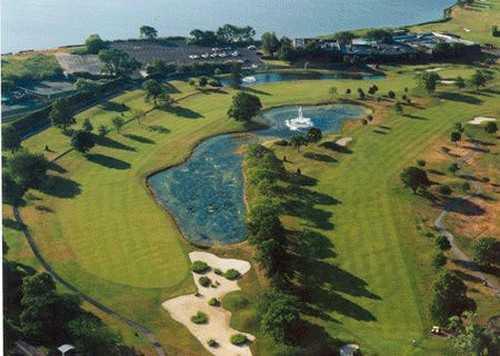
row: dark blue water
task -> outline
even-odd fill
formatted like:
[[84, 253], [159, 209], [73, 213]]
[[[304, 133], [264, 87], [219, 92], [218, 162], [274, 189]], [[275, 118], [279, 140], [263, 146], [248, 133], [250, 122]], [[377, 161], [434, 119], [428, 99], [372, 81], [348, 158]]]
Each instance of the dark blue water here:
[[160, 36], [187, 35], [193, 28], [214, 29], [226, 23], [253, 26], [259, 35], [267, 31], [275, 31], [279, 37], [286, 35], [290, 37], [313, 36], [332, 33], [343, 30], [372, 27], [399, 26], [442, 18], [444, 9], [457, 1], [453, 0], [275, 0], [149, 0], [145, 1], [131, 0], [4, 0], [1, 7], [1, 31], [2, 53], [24, 49], [36, 49], [80, 43], [90, 34], [97, 33], [106, 39], [136, 38], [139, 34], [139, 27], [143, 25], [151, 25], [158, 29]]
[[[242, 86], [251, 86], [255, 85], [275, 82], [305, 80], [336, 80], [340, 79], [363, 80], [375, 80], [384, 78], [384, 76], [367, 73], [340, 72], [325, 74], [315, 72], [305, 73], [279, 72], [268, 72], [264, 73], [251, 74], [248, 76], [254, 77], [255, 81], [249, 83], [243, 82]], [[231, 85], [231, 79], [224, 79], [220, 81], [224, 85]]]
[[[270, 128], [243, 135], [224, 135], [211, 138], [199, 145], [194, 151], [192, 156], [183, 164], [151, 176], [148, 182], [159, 202], [172, 213], [185, 237], [198, 244], [209, 245], [217, 243], [224, 244], [240, 242], [246, 239], [245, 218], [245, 209], [243, 198], [244, 191], [242, 169], [243, 156], [237, 152], [243, 144], [268, 137], [288, 138], [295, 134], [285, 125], [285, 120], [297, 117], [297, 107], [282, 107], [265, 112], [260, 119], [267, 124]], [[304, 116], [312, 119], [314, 126], [319, 128], [325, 133], [338, 131], [344, 121], [362, 116], [366, 112], [362, 107], [350, 105], [331, 105], [333, 106], [304, 107]]]

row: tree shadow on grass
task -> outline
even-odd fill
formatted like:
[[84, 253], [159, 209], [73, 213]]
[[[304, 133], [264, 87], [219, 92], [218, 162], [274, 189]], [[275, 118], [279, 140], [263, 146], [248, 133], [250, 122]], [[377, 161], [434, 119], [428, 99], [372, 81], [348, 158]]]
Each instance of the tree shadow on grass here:
[[112, 101], [107, 101], [105, 102], [100, 104], [99, 106], [103, 109], [107, 111], [121, 112], [125, 112], [129, 110], [129, 107], [126, 105], [121, 103], [117, 103]]
[[140, 143], [149, 144], [155, 144], [155, 141], [151, 139], [141, 136], [134, 134], [124, 134], [123, 136]]
[[121, 170], [130, 169], [131, 165], [127, 162], [115, 158], [100, 154], [89, 154], [85, 157], [91, 162], [98, 164], [107, 168], [116, 169]]
[[[297, 325], [292, 335], [292, 338], [301, 350], [298, 355], [330, 356], [337, 354], [337, 349], [339, 346], [338, 341], [331, 337], [324, 327], [313, 323], [307, 320], [301, 319]], [[337, 323], [339, 321], [331, 320]]]
[[388, 132], [380, 130], [381, 129], [377, 129], [373, 130], [373, 132], [381, 135], [387, 135]]
[[2, 223], [4, 228], [8, 228], [19, 231], [22, 231], [23, 227], [22, 224], [21, 224], [14, 219], [8, 218], [3, 218]]
[[67, 173], [67, 170], [61, 166], [57, 163], [53, 161], [52, 160], [49, 164], [48, 170], [53, 171], [57, 173], [62, 174]]
[[334, 151], [342, 153], [351, 154], [353, 151], [350, 149], [344, 146], [339, 145], [334, 141], [328, 141], [320, 144], [320, 146]]
[[447, 92], [439, 92], [437, 95], [438, 98], [446, 100], [465, 103], [469, 104], [478, 105], [482, 103], [482, 100], [479, 99], [473, 96], [464, 94], [463, 93]]
[[81, 192], [80, 184], [70, 179], [60, 176], [48, 175], [45, 182], [39, 189], [39, 190], [48, 195], [55, 196], [53, 197], [63, 198], [67, 199], [72, 198], [80, 194]]
[[254, 94], [270, 96], [273, 95], [269, 93], [262, 90], [257, 89], [249, 87], [242, 87], [241, 90], [247, 92]]
[[156, 132], [163, 134], [167, 134], [171, 132], [169, 129], [160, 125], [151, 125], [147, 127], [149, 131]]
[[428, 120], [428, 118], [424, 118], [426, 117], [410, 114], [405, 114], [402, 116], [404, 116], [411, 119], [420, 120]]
[[330, 163], [338, 162], [335, 158], [325, 154], [322, 154], [310, 152], [306, 152], [303, 156], [306, 158], [318, 161]]
[[137, 151], [134, 147], [121, 143], [106, 136], [95, 135], [95, 140], [97, 145], [110, 148], [123, 150], [128, 151]]
[[462, 215], [469, 216], [478, 216], [482, 215], [486, 212], [483, 208], [467, 199], [460, 197], [446, 197], [442, 205], [449, 211], [457, 213]]
[[166, 112], [171, 113], [177, 116], [190, 119], [197, 119], [205, 117], [199, 113], [188, 108], [176, 105], [166, 108], [159, 109]]

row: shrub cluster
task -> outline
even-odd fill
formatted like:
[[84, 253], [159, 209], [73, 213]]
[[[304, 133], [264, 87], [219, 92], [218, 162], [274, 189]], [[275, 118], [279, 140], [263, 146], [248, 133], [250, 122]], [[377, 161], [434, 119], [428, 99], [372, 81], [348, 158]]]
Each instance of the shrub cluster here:
[[202, 261], [194, 261], [191, 268], [194, 273], [201, 274], [208, 272], [210, 269], [210, 268], [207, 263], [206, 263]]
[[240, 346], [241, 346], [247, 343], [248, 342], [248, 338], [245, 335], [241, 334], [235, 334], [230, 337], [230, 342], [235, 345]]
[[211, 284], [211, 279], [205, 276], [203, 276], [199, 278], [199, 281], [200, 285], [206, 288], [210, 286]]
[[235, 280], [239, 278], [240, 278], [241, 275], [240, 272], [234, 269], [229, 269], [224, 273], [224, 277], [229, 280]]
[[195, 315], [191, 317], [191, 321], [196, 324], [207, 324], [209, 319], [207, 315], [204, 313], [200, 311], [198, 311]]

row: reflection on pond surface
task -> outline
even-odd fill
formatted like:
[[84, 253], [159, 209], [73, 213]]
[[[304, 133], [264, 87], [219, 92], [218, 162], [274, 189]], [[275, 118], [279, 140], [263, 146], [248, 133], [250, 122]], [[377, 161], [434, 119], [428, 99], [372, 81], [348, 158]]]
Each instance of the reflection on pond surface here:
[[[159, 202], [172, 213], [186, 238], [195, 243], [205, 245], [235, 243], [246, 239], [243, 175], [242, 168], [243, 156], [237, 153], [242, 144], [268, 137], [289, 138], [294, 134], [286, 124], [286, 120], [297, 117], [297, 106], [288, 106], [267, 111], [262, 114], [260, 119], [267, 124], [269, 128], [242, 135], [224, 135], [211, 138], [200, 144], [194, 151], [192, 156], [184, 163], [151, 176], [148, 182]], [[327, 106], [304, 107], [303, 114], [312, 120], [314, 126], [319, 128], [325, 133], [337, 132], [344, 121], [362, 116], [365, 112], [364, 108], [352, 105], [329, 105]]]
[[[351, 72], [341, 71], [333, 73], [323, 73], [310, 71], [312, 72], [271, 72], [251, 74], [244, 78], [242, 85], [245, 86], [250, 86], [267, 83], [286, 81], [309, 80], [331, 80], [340, 79], [363, 80], [371, 80], [382, 79], [383, 75], [365, 72]], [[224, 79], [220, 81], [224, 85], [228, 85], [232, 82], [228, 79]]]

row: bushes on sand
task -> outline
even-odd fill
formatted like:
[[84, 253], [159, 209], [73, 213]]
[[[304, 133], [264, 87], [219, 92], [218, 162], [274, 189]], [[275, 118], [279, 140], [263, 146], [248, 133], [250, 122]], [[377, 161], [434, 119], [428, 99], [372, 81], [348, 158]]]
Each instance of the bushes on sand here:
[[209, 320], [208, 316], [204, 313], [200, 311], [198, 311], [195, 315], [191, 317], [191, 321], [196, 324], [207, 324]]
[[211, 298], [208, 302], [209, 305], [212, 306], [216, 307], [220, 306], [220, 301], [216, 298]]
[[200, 261], [194, 261], [191, 268], [194, 273], [201, 274], [208, 272], [210, 269], [210, 268], [206, 262]]
[[240, 272], [234, 269], [229, 269], [224, 273], [224, 277], [229, 280], [235, 280], [239, 278], [240, 278], [241, 275]]
[[247, 343], [248, 342], [248, 338], [245, 335], [241, 334], [235, 334], [230, 337], [230, 342], [235, 345], [240, 346], [241, 346]]
[[211, 279], [205, 276], [203, 276], [199, 278], [199, 281], [200, 285], [206, 288], [210, 286], [211, 284]]

